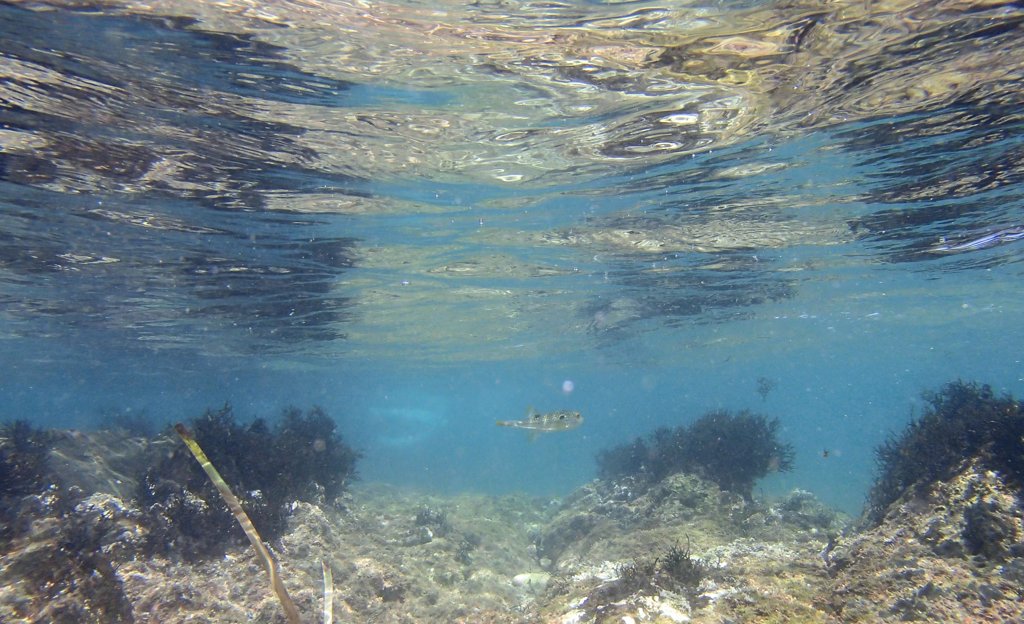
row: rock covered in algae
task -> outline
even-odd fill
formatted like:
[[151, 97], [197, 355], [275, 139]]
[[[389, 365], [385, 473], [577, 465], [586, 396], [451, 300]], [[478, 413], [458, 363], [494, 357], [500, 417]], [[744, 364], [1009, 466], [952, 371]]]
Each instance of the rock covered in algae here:
[[826, 508], [808, 493], [798, 491], [774, 503], [747, 499], [691, 474], [677, 473], [653, 484], [629, 478], [613, 481], [595, 480], [570, 496], [538, 537], [539, 548], [553, 574], [546, 597], [536, 605], [544, 621], [583, 624], [611, 622], [642, 622], [803, 621], [824, 621], [826, 616], [815, 597], [826, 590], [829, 580], [819, 553], [845, 524], [841, 515]]
[[954, 477], [910, 490], [888, 507], [879, 525], [844, 537], [825, 554], [834, 580], [829, 607], [844, 622], [893, 622], [911, 620], [951, 622], [984, 621], [1020, 621], [1024, 616], [1021, 587], [1024, 580], [1024, 513], [1017, 488], [1006, 483], [999, 473], [989, 470], [977, 461], [968, 461]]
[[876, 449], [879, 470], [869, 496], [861, 528], [842, 538], [825, 553], [834, 582], [828, 605], [844, 621], [1020, 621], [1024, 615], [1020, 572], [1024, 567], [1024, 511], [1021, 505], [1024, 449], [1024, 413], [1019, 402], [1007, 395], [999, 396], [987, 385], [956, 381], [924, 395], [927, 405], [922, 415]]
[[83, 622], [128, 623], [133, 621], [131, 600], [124, 590], [124, 580], [117, 570], [118, 563], [131, 556], [136, 536], [129, 513], [118, 499], [104, 494], [94, 494], [76, 505], [71, 498], [54, 487], [40, 494], [28, 495], [17, 501], [4, 501], [20, 520], [19, 526], [12, 527], [13, 538], [0, 544], [0, 622], [45, 622], [55, 624], [75, 624]]

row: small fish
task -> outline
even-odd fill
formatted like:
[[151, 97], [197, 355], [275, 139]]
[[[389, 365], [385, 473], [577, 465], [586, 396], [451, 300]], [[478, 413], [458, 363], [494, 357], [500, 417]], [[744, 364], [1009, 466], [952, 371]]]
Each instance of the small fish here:
[[583, 418], [579, 412], [564, 410], [543, 414], [530, 407], [527, 411], [527, 416], [524, 420], [510, 421], [496, 420], [497, 426], [525, 429], [529, 431], [531, 440], [541, 433], [548, 432], [570, 430], [582, 424]]

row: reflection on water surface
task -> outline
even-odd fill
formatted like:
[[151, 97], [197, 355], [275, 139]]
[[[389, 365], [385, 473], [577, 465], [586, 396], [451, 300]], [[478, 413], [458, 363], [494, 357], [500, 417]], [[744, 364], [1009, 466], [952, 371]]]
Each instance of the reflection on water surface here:
[[19, 2], [0, 6], [0, 220], [0, 300], [18, 335], [59, 334], [63, 325], [129, 333], [120, 338], [154, 347], [199, 346], [211, 331], [228, 352], [373, 350], [416, 344], [427, 357], [498, 357], [550, 348], [575, 349], [690, 320], [709, 322], [749, 317], [757, 305], [797, 297], [802, 279], [829, 279], [838, 252], [892, 261], [941, 261], [931, 252], [939, 241], [1021, 226], [1011, 211], [1022, 169], [1020, 90], [1024, 13], [1017, 4], [994, 2], [591, 3], [525, 2], [176, 2]]

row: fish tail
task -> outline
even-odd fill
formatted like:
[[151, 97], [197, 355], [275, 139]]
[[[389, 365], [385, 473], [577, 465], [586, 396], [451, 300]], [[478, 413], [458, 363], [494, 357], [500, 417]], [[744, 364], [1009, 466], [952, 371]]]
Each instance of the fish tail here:
[[496, 420], [496, 425], [500, 426], [511, 427], [509, 426], [514, 426], [514, 421], [512, 421]]

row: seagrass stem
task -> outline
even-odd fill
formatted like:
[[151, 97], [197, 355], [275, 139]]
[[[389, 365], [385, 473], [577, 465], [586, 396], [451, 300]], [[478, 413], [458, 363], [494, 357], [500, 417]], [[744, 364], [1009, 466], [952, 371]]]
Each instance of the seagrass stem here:
[[291, 599], [280, 577], [280, 570], [278, 562], [262, 540], [241, 504], [186, 427], [179, 423], [174, 426], [177, 432], [217, 489], [254, 548], [261, 563], [269, 575], [273, 590], [281, 603], [290, 624], [302, 624], [297, 607]]

